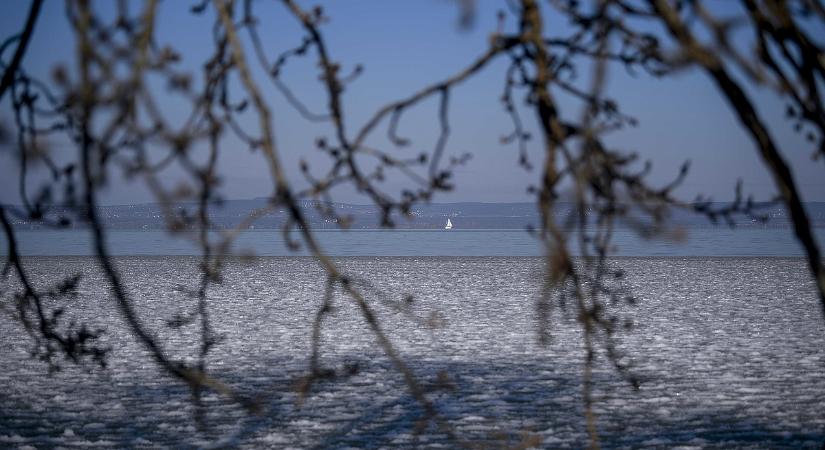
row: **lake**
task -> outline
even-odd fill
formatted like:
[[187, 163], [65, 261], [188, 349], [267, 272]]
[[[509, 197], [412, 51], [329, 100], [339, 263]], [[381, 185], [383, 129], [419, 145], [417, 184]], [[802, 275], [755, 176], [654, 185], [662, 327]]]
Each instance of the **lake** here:
[[[422, 412], [387, 359], [383, 356], [356, 305], [339, 291], [321, 333], [321, 365], [345, 375], [318, 383], [301, 403], [295, 385], [307, 372], [313, 321], [323, 295], [323, 272], [312, 258], [266, 257], [249, 262], [228, 259], [222, 282], [209, 290], [209, 308], [215, 329], [223, 338], [207, 359], [212, 374], [265, 406], [262, 415], [249, 415], [223, 396], [205, 394], [204, 428], [197, 427], [189, 389], [162, 374], [124, 326], [97, 265], [91, 256], [27, 257], [31, 277], [39, 287], [73, 274], [81, 273], [80, 294], [65, 318], [109, 329], [104, 341], [113, 348], [107, 370], [64, 364], [64, 369], [48, 377], [45, 365], [29, 356], [32, 342], [9, 314], [0, 314], [0, 367], [0, 447], [198, 448], [227, 446], [243, 448], [455, 448], [455, 444], [434, 426], [415, 431]], [[597, 425], [604, 448], [820, 448], [825, 440], [825, 352], [822, 315], [804, 258], [770, 257], [647, 257], [613, 259], [610, 263], [626, 270], [628, 288], [641, 300], [637, 306], [607, 304], [611, 314], [633, 318], [637, 327], [617, 336], [618, 350], [625, 355], [642, 386], [636, 391], [617, 374], [599, 351], [593, 377]], [[349, 257], [336, 259], [374, 308], [390, 338], [423, 385], [434, 387], [430, 395], [440, 415], [464, 440], [493, 448], [516, 444], [527, 434], [541, 438], [542, 448], [580, 448], [587, 444], [581, 396], [584, 355], [575, 313], [557, 305], [553, 313], [551, 345], [538, 345], [535, 301], [540, 294], [543, 259], [526, 257], [464, 257]], [[116, 257], [116, 261], [137, 312], [174, 358], [190, 362], [197, 351], [197, 324], [172, 331], [165, 321], [196, 306], [186, 293], [198, 284], [198, 257]], [[468, 239], [479, 249], [479, 236], [520, 239], [516, 233], [401, 233], [431, 243]], [[351, 233], [365, 244], [396, 241], [395, 233]], [[408, 293], [416, 299], [407, 309], [398, 307]], [[250, 245], [268, 233], [245, 234]], [[112, 233], [128, 243], [133, 235]], [[490, 241], [491, 248], [512, 248]], [[324, 237], [330, 244], [340, 234]]]
[[[81, 295], [65, 318], [109, 329], [104, 339], [113, 349], [107, 370], [69, 364], [50, 377], [44, 365], [28, 355], [33, 342], [8, 314], [0, 315], [0, 331], [9, 343], [0, 349], [0, 446], [45, 447], [71, 446], [196, 448], [225, 445], [246, 448], [446, 448], [454, 444], [433, 427], [414, 433], [421, 411], [386, 358], [382, 355], [358, 310], [340, 291], [322, 334], [322, 363], [331, 369], [358, 368], [349, 376], [318, 384], [301, 404], [294, 383], [306, 373], [313, 319], [323, 294], [323, 272], [304, 250], [289, 252], [279, 230], [241, 232], [232, 251], [262, 256], [250, 261], [227, 259], [222, 283], [209, 289], [210, 316], [223, 339], [207, 361], [214, 375], [267, 406], [262, 416], [251, 416], [220, 395], [205, 395], [207, 428], [198, 428], [188, 388], [162, 374], [126, 328], [107, 291], [106, 282], [93, 258], [87, 231], [18, 231], [19, 243], [36, 286], [43, 287], [71, 274], [82, 274]], [[821, 311], [801, 250], [788, 229], [748, 228], [690, 229], [687, 241], [645, 240], [628, 230], [614, 233], [618, 256], [610, 260], [628, 274], [627, 286], [641, 301], [637, 307], [611, 305], [617, 315], [634, 319], [637, 328], [618, 337], [618, 348], [626, 354], [642, 387], [635, 391], [600, 356], [594, 373], [597, 425], [605, 448], [671, 447], [700, 448], [820, 448], [825, 437], [821, 406], [825, 401], [825, 352]], [[543, 261], [538, 241], [518, 230], [386, 231], [317, 231], [318, 241], [367, 296], [401, 355], [426, 386], [448, 380], [449, 387], [430, 394], [440, 413], [463, 438], [489, 446], [514, 445], [526, 434], [536, 435], [547, 448], [579, 448], [586, 442], [581, 395], [583, 351], [575, 316], [561, 307], [554, 310], [551, 346], [538, 345], [536, 303], [540, 295]], [[187, 240], [158, 231], [110, 231], [107, 240], [142, 320], [176, 357], [191, 362], [197, 348], [198, 327], [191, 325], [174, 332], [164, 323], [195, 306], [186, 293], [197, 287], [198, 249]], [[410, 311], [397, 306], [408, 293], [415, 297]], [[13, 292], [5, 284], [1, 291], [8, 302]], [[825, 229], [815, 229], [819, 242], [825, 242]]]
[[[535, 238], [521, 230], [454, 230], [448, 231], [369, 230], [365, 231], [318, 231], [317, 236], [321, 245], [328, 254], [335, 256], [542, 256], [541, 246]], [[617, 230], [613, 240], [620, 256], [802, 256], [802, 250], [789, 229], [753, 228], [732, 229], [721, 227], [688, 230], [685, 242], [676, 242], [663, 239], [646, 240], [629, 230]], [[106, 234], [112, 255], [129, 256], [176, 255], [197, 255], [199, 250], [189, 240], [160, 231], [111, 231]], [[59, 255], [91, 255], [90, 234], [84, 231], [72, 230], [68, 231], [18, 231], [21, 254], [34, 256]], [[304, 248], [295, 253], [288, 250], [279, 229], [241, 232], [235, 243], [234, 250], [264, 256], [306, 256]], [[820, 243], [825, 243], [825, 228], [815, 228], [815, 233]], [[0, 240], [0, 249], [6, 253], [6, 240]], [[570, 249], [575, 253], [577, 248], [574, 244]]]

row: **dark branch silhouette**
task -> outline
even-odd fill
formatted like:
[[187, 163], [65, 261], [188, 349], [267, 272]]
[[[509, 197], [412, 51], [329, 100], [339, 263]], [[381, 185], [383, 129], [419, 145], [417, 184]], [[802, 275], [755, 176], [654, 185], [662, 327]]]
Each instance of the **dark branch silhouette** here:
[[[198, 75], [181, 70], [176, 49], [160, 44], [156, 35], [157, 1], [147, 0], [138, 14], [130, 14], [122, 1], [114, 19], [97, 15], [88, 0], [68, 0], [65, 16], [74, 34], [75, 68], [56, 67], [51, 80], [37, 80], [25, 71], [25, 57], [43, 1], [33, 0], [22, 32], [3, 42], [0, 55], [16, 41], [16, 50], [7, 64], [3, 58], [0, 101], [7, 97], [14, 113], [20, 206], [0, 206], [0, 219], [9, 251], [3, 275], [22, 286], [15, 296], [16, 318], [31, 336], [39, 355], [53, 370], [59, 353], [74, 363], [90, 358], [104, 365], [108, 349], [97, 345], [103, 329], [62, 327], [62, 309], [48, 309], [41, 298], [76, 296], [77, 277], [45, 290], [28, 273], [10, 217], [28, 218], [58, 229], [76, 221], [88, 229], [110, 294], [133, 335], [163, 371], [189, 386], [200, 412], [202, 391], [211, 390], [230, 398], [254, 415], [262, 406], [212, 374], [207, 362], [210, 351], [220, 344], [210, 306], [210, 288], [220, 282], [225, 259], [237, 234], [274, 210], [284, 210], [283, 235], [292, 248], [305, 247], [323, 268], [325, 290], [313, 320], [308, 372], [297, 384], [302, 399], [318, 383], [358, 369], [326, 369], [320, 356], [321, 332], [337, 292], [359, 312], [375, 341], [422, 410], [421, 426], [433, 424], [459, 446], [476, 447], [458, 434], [433, 401], [434, 388], [413, 371], [388, 334], [374, 305], [400, 293], [378, 293], [364, 280], [357, 280], [324, 253], [301, 202], [310, 199], [323, 216], [345, 229], [351, 220], [331, 206], [334, 193], [343, 186], [352, 187], [380, 212], [380, 226], [392, 227], [397, 216], [409, 217], [414, 206], [455, 188], [451, 173], [472, 155], [450, 156], [451, 95], [499, 59], [507, 61], [500, 101], [512, 125], [502, 127], [502, 143], [518, 146], [517, 164], [540, 173], [539, 185], [530, 187], [541, 221], [532, 232], [545, 255], [542, 295], [536, 301], [538, 342], [552, 346], [552, 327], [557, 310], [573, 310], [581, 330], [585, 358], [581, 387], [590, 446], [600, 445], [593, 396], [595, 362], [602, 357], [632, 386], [639, 386], [631, 365], [615, 344], [618, 334], [633, 326], [620, 307], [638, 303], [626, 284], [624, 271], [611, 261], [613, 230], [625, 223], [643, 237], [666, 235], [672, 210], [685, 210], [733, 225], [736, 215], [764, 219], [759, 206], [736, 185], [734, 202], [720, 208], [701, 196], [692, 202], [673, 194], [688, 176], [688, 163], [663, 187], [650, 183], [651, 164], [640, 169], [637, 154], [610, 147], [603, 138], [619, 128], [639, 125], [609, 95], [605, 83], [609, 71], [619, 69], [663, 78], [692, 66], [706, 72], [754, 142], [755, 150], [774, 180], [778, 200], [787, 208], [816, 284], [825, 318], [825, 269], [786, 154], [765, 123], [747, 89], [770, 89], [788, 103], [787, 117], [813, 145], [815, 158], [825, 157], [825, 112], [820, 91], [825, 80], [825, 52], [802, 23], [825, 26], [825, 9], [819, 1], [740, 0], [745, 14], [735, 20], [719, 17], [701, 1], [635, 0], [550, 0], [546, 6], [535, 0], [511, 1], [499, 15], [499, 29], [491, 33], [487, 49], [458, 72], [384, 104], [359, 125], [349, 115], [344, 90], [365, 69], [335, 60], [336, 43], [325, 38], [323, 8], [305, 9], [295, 0], [278, 1], [302, 30], [289, 49], [273, 57], [258, 34], [259, 20], [253, 1], [203, 0], [190, 7], [193, 14], [215, 13], [206, 43], [213, 47]], [[99, 195], [116, 170], [143, 181], [162, 206], [166, 230], [200, 249], [198, 288], [188, 294], [196, 300], [194, 309], [166, 321], [172, 330], [198, 323], [197, 362], [175, 360], [172, 345], [143, 322], [106, 242], [107, 228], [99, 214]], [[234, 228], [215, 234], [210, 209], [221, 201], [218, 163], [224, 137], [233, 137], [263, 158], [270, 182], [266, 206], [248, 213]], [[307, 120], [327, 126], [335, 138], [318, 137], [314, 146], [329, 157], [330, 169], [320, 174], [302, 160], [297, 169], [284, 165], [273, 129], [278, 119], [255, 74], [256, 64], [292, 108]], [[430, 98], [439, 103], [433, 122], [438, 138], [432, 150], [399, 158], [392, 151], [412, 144], [400, 131], [405, 115]], [[315, 57], [326, 105], [309, 105], [282, 77], [290, 60]], [[73, 143], [77, 156], [63, 166], [50, 159], [43, 138], [59, 134]], [[27, 173], [34, 160], [44, 160], [51, 176], [33, 196], [27, 191]], [[176, 126], [156, 98], [171, 94], [187, 103], [187, 116]], [[529, 161], [528, 148], [533, 139], [524, 118], [532, 116], [538, 125], [542, 161]], [[162, 172], [169, 167], [182, 167], [186, 179], [170, 190], [161, 183]], [[732, 35], [743, 28], [754, 36], [756, 49], [743, 48]], [[381, 182], [392, 175], [405, 183], [399, 193], [383, 191]], [[555, 13], [571, 24], [567, 31], [549, 30], [546, 23]], [[560, 111], [559, 96], [574, 98], [581, 111]], [[576, 209], [570, 215], [558, 215], [558, 203], [568, 195]], [[300, 173], [310, 186], [300, 191], [288, 181], [292, 172]], [[472, 23], [473, 2], [462, 2], [462, 24]], [[390, 149], [366, 143], [379, 133], [386, 133]], [[197, 202], [194, 216], [175, 205], [188, 200]], [[591, 85], [583, 87], [577, 77], [591, 67]], [[163, 80], [167, 89], [161, 93], [149, 77]], [[515, 22], [514, 32], [503, 32], [506, 21]], [[538, 443], [526, 438], [524, 448]]]

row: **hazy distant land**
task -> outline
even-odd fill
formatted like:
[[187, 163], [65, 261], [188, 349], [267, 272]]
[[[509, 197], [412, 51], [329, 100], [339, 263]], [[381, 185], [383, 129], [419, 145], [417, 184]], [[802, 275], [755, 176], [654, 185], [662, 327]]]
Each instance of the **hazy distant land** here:
[[[464, 202], [460, 203], [437, 203], [417, 205], [412, 208], [409, 218], [399, 214], [394, 214], [395, 229], [438, 229], [444, 227], [446, 219], [450, 218], [456, 229], [523, 229], [536, 226], [539, 218], [535, 203], [497, 203]], [[131, 205], [101, 206], [99, 210], [105, 224], [110, 230], [158, 230], [166, 227], [162, 205], [157, 202]], [[215, 229], [225, 229], [235, 227], [252, 211], [266, 206], [266, 198], [247, 200], [228, 200], [209, 207], [210, 219]], [[380, 229], [380, 212], [375, 206], [340, 203], [328, 203], [342, 216], [351, 217], [350, 229]], [[787, 214], [781, 205], [760, 206], [759, 213], [769, 219], [765, 222], [746, 216], [734, 216], [736, 227], [755, 227], [786, 228], [792, 226]], [[681, 210], [672, 210], [670, 220], [672, 225], [690, 228], [698, 228], [729, 225], [722, 217], [715, 224], [705, 216]], [[306, 200], [301, 205], [314, 229], [340, 229], [339, 224], [322, 214], [317, 207], [319, 202]], [[287, 216], [283, 210], [278, 208], [264, 214], [247, 228], [254, 229], [272, 229], [282, 227]], [[813, 227], [825, 227], [825, 202], [808, 202], [806, 206]], [[34, 221], [14, 216], [13, 224], [16, 228], [32, 230], [41, 229], [55, 229], [42, 221]], [[179, 214], [184, 211], [184, 217], [193, 217], [197, 210], [197, 203], [178, 203], [169, 209]], [[556, 213], [558, 217], [569, 217], [575, 210], [573, 203], [557, 203]], [[53, 222], [66, 213], [59, 209], [52, 209], [44, 215]], [[73, 221], [68, 228], [84, 228], [83, 222]], [[727, 203], [714, 203], [713, 207], [723, 207]], [[626, 223], [619, 222], [618, 227], [627, 227]], [[193, 219], [191, 227], [198, 222]]]

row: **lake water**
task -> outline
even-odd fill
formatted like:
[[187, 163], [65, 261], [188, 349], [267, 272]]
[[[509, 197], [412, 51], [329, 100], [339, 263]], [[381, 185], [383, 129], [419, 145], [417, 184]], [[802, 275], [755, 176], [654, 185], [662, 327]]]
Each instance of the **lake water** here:
[[[372, 230], [368, 231], [321, 231], [316, 234], [320, 243], [327, 253], [334, 256], [542, 256], [541, 246], [535, 238], [522, 230], [461, 230], [441, 231]], [[614, 241], [620, 256], [802, 256], [802, 250], [789, 229], [748, 228], [732, 229], [721, 227], [689, 230], [685, 241], [677, 242], [661, 239], [645, 240], [632, 231], [620, 230], [615, 232]], [[110, 231], [107, 237], [112, 254], [124, 256], [182, 255], [195, 255], [199, 252], [190, 240], [161, 231]], [[27, 231], [18, 233], [21, 254], [35, 256], [58, 255], [91, 255], [90, 237], [88, 232], [74, 231]], [[236, 240], [234, 250], [264, 256], [308, 255], [306, 251], [291, 252], [286, 246], [279, 230], [242, 232]], [[825, 228], [816, 228], [815, 233], [820, 243], [825, 243]], [[6, 252], [6, 242], [0, 238], [0, 250]], [[574, 244], [570, 250], [577, 251]]]
[[[455, 444], [433, 427], [414, 432], [421, 413], [350, 300], [338, 292], [322, 334], [321, 365], [331, 368], [358, 367], [354, 374], [316, 385], [301, 405], [294, 384], [306, 372], [313, 320], [323, 294], [323, 272], [311, 258], [262, 257], [249, 263], [229, 259], [222, 283], [210, 290], [210, 309], [216, 330], [225, 337], [208, 358], [212, 374], [265, 405], [262, 416], [249, 416], [222, 396], [206, 395], [205, 429], [197, 429], [187, 388], [161, 374], [123, 325], [93, 259], [88, 257], [30, 257], [31, 276], [39, 286], [75, 273], [82, 273], [81, 294], [68, 318], [107, 327], [106, 341], [113, 349], [108, 370], [69, 365], [49, 378], [44, 365], [28, 356], [31, 341], [7, 313], [0, 315], [0, 387], [0, 447], [193, 448], [226, 445], [248, 448], [455, 448]], [[639, 306], [608, 305], [613, 314], [633, 317], [638, 327], [619, 336], [619, 349], [633, 361], [632, 371], [641, 381], [641, 389], [634, 390], [599, 356], [594, 375], [597, 424], [604, 448], [820, 448], [825, 440], [825, 355], [823, 318], [804, 258], [646, 257], [613, 259], [628, 275], [629, 286], [640, 299]], [[586, 443], [581, 393], [583, 359], [581, 336], [571, 311], [554, 310], [551, 346], [537, 345], [535, 303], [540, 291], [543, 259], [519, 257], [350, 257], [337, 260], [365, 293], [399, 352], [426, 386], [448, 381], [430, 395], [439, 412], [461, 438], [498, 449], [531, 434], [540, 437], [543, 448], [582, 448]], [[177, 335], [164, 326], [164, 320], [195, 307], [184, 291], [197, 285], [197, 257], [121, 257], [116, 260], [137, 310], [174, 357], [188, 360], [196, 351], [197, 326], [187, 326]], [[451, 243], [479, 233], [411, 233]], [[406, 312], [396, 308], [408, 292], [416, 299]], [[430, 316], [439, 318], [436, 328], [426, 325]], [[395, 235], [352, 233], [357, 237]], [[481, 236], [518, 236], [499, 232]]]

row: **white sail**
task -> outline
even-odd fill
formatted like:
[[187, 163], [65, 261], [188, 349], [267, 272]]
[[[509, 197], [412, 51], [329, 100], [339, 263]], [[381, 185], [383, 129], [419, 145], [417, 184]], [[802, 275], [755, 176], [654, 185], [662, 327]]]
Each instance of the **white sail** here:
[[453, 226], [449, 218], [448, 217], [445, 228], [447, 230], [452, 229]]

